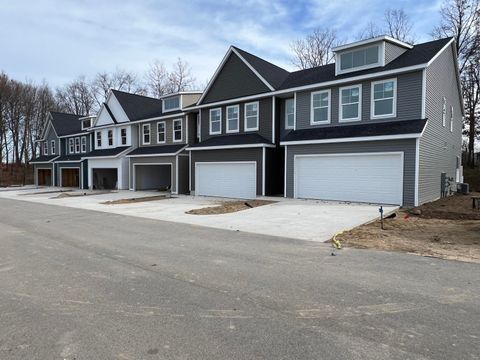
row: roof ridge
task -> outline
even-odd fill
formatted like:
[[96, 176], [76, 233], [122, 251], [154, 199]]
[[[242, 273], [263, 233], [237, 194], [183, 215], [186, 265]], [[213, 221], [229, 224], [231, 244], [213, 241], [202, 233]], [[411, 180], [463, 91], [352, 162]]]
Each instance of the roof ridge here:
[[247, 54], [256, 58], [264, 62], [281, 70], [282, 70], [287, 73], [289, 73], [291, 72], [269, 61], [254, 54], [240, 48], [236, 46], [232, 45], [232, 49], [233, 48]]
[[162, 101], [162, 99], [157, 98], [149, 96], [138, 94], [136, 94], [112, 88], [112, 92], [117, 92], [122, 93], [128, 95], [135, 96], [139, 97], [146, 98], [159, 101]]
[[49, 112], [53, 114], [53, 113], [58, 114], [74, 116], [76, 116], [80, 118], [81, 117], [90, 116], [88, 115], [81, 115], [65, 112], [59, 111], [55, 111], [49, 110]]

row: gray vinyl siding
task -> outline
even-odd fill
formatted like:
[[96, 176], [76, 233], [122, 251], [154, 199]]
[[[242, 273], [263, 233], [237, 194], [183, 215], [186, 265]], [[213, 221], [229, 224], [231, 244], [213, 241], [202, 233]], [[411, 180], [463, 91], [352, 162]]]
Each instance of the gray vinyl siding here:
[[396, 45], [389, 42], [385, 42], [385, 64], [387, 64], [394, 60], [406, 51], [407, 49], [404, 48]]
[[[186, 133], [186, 124], [187, 124], [185, 116], [180, 116], [178, 117], [169, 119], [161, 120], [157, 120], [138, 124], [138, 130], [140, 134], [140, 147], [156, 146], [161, 145], [187, 144]], [[178, 119], [182, 119], [182, 141], [173, 142], [173, 122]], [[158, 143], [157, 138], [157, 123], [165, 121], [165, 135], [166, 143]], [[143, 144], [143, 126], [146, 124], [150, 124], [150, 134], [151, 132], [150, 140], [150, 144]]]
[[[55, 142], [55, 155], [59, 155], [60, 146], [61, 146], [59, 139], [56, 135], [53, 129], [53, 127], [49, 127], [49, 131], [46, 135], [46, 141], [48, 145], [48, 155], [52, 155], [51, 141], [54, 140]], [[43, 147], [43, 142], [42, 144], [41, 152], [42, 156], [44, 154]]]
[[224, 162], [247, 161], [257, 161], [257, 195], [262, 195], [262, 148], [246, 148], [244, 149], [229, 149], [215, 150], [191, 151], [191, 188], [193, 192], [195, 189], [195, 163], [200, 162]]
[[[462, 129], [461, 96], [458, 91], [454, 55], [450, 46], [426, 69], [426, 115], [428, 122], [424, 134], [420, 140], [419, 167], [419, 202], [423, 203], [435, 200], [441, 196], [440, 179], [442, 171], [455, 179], [455, 174], [457, 162], [457, 157], [461, 157]], [[446, 127], [442, 126], [442, 108], [444, 95], [446, 99]], [[453, 105], [454, 112], [453, 132], [450, 132], [450, 105]]]
[[[265, 98], [244, 102], [234, 103], [226, 105], [209, 108], [205, 108], [201, 110], [201, 140], [204, 141], [212, 137], [217, 136], [232, 135], [246, 133], [257, 133], [259, 134], [268, 140], [272, 141], [272, 97]], [[244, 131], [245, 119], [245, 103], [257, 102], [259, 102], [259, 131]], [[239, 132], [233, 133], [226, 133], [226, 108], [233, 105], [239, 105]], [[222, 129], [221, 134], [214, 135], [210, 135], [210, 109], [216, 109], [221, 108], [222, 114], [221, 121]]]
[[[140, 157], [130, 158], [130, 164], [129, 179], [130, 187], [133, 187], [133, 179], [134, 173], [133, 168], [134, 164], [140, 164], [144, 163], [155, 164], [170, 164], [172, 173], [171, 172], [171, 177], [172, 181], [171, 188], [172, 192], [177, 192], [176, 185], [176, 160], [177, 156], [159, 156], [157, 157]], [[179, 193], [188, 193], [188, 156], [184, 155], [179, 155], [179, 169], [178, 173], [179, 179]]]
[[[421, 118], [422, 80], [422, 71], [415, 72], [397, 75], [397, 106], [396, 117], [377, 119], [370, 119], [371, 102], [371, 82], [393, 78], [388, 77], [359, 82], [355, 82], [338, 86], [320, 88], [310, 91], [298, 92], [296, 96], [296, 129], [306, 129], [314, 127], [346, 126], [364, 123], [376, 123], [401, 120], [412, 120]], [[362, 88], [361, 121], [339, 122], [339, 87], [361, 84]], [[310, 125], [311, 109], [311, 93], [316, 91], [331, 89], [331, 120], [330, 124], [318, 125]]]
[[257, 94], [264, 92], [270, 91], [268, 87], [260, 80], [236, 54], [232, 53], [227, 60], [208, 91], [203, 100], [202, 103], [208, 103]]
[[292, 145], [287, 147], [287, 178], [286, 197], [294, 197], [294, 156], [308, 154], [327, 154], [350, 153], [387, 152], [404, 152], [404, 171], [403, 194], [403, 206], [414, 206], [415, 194], [415, 157], [416, 143], [415, 139], [407, 139], [403, 140], [382, 141], [368, 142], [357, 142], [345, 143], [323, 144], [301, 145]]

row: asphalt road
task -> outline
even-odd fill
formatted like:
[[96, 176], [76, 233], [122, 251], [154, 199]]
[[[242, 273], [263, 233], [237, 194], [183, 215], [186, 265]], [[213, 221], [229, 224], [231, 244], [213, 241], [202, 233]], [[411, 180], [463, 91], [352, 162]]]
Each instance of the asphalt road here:
[[327, 246], [323, 244], [234, 232], [12, 200], [0, 199], [0, 359], [322, 359], [480, 359], [480, 265], [392, 253], [347, 249], [332, 257]]

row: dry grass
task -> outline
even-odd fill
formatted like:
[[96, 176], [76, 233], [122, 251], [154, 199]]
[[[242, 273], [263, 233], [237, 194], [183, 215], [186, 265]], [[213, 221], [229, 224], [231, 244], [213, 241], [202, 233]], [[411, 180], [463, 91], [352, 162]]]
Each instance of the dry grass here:
[[275, 203], [275, 201], [259, 200], [251, 200], [249, 201], [241, 200], [239, 201], [230, 201], [220, 202], [218, 206], [209, 207], [198, 209], [194, 209], [186, 212], [187, 214], [200, 215], [212, 215], [221, 214], [232, 213], [270, 204]]
[[156, 195], [154, 196], [150, 196], [135, 198], [131, 198], [121, 199], [103, 202], [101, 204], [109, 205], [130, 204], [144, 202], [155, 201], [160, 200], [164, 200], [172, 197], [165, 195]]

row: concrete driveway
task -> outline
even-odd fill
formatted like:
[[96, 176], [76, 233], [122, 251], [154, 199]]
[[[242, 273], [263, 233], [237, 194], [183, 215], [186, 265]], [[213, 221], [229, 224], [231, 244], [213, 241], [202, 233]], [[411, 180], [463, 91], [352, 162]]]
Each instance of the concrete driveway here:
[[[154, 201], [127, 204], [107, 205], [101, 203], [108, 201], [157, 195], [158, 192], [141, 191], [137, 192], [127, 191], [119, 191], [107, 193], [87, 193], [96, 195], [76, 197], [59, 197], [58, 188], [50, 188], [34, 189], [12, 189], [0, 191], [0, 196], [20, 200], [92, 210], [159, 220], [176, 222], [230, 230], [293, 238], [312, 241], [325, 241], [331, 238], [337, 232], [355, 227], [379, 217], [378, 205], [278, 198], [264, 198], [278, 202], [272, 204], [234, 213], [215, 215], [197, 215], [185, 214], [189, 210], [213, 206], [226, 199], [199, 197], [180, 195], [169, 199]], [[384, 206], [385, 212], [395, 210], [395, 206]], [[72, 194], [85, 192], [76, 190]]]

